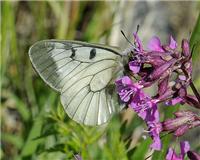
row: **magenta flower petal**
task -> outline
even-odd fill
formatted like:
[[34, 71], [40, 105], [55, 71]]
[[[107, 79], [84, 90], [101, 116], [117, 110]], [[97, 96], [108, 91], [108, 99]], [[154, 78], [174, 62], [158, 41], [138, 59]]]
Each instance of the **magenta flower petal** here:
[[151, 136], [153, 140], [153, 142], [150, 147], [155, 150], [161, 150], [162, 146], [161, 140], [159, 135], [160, 135], [161, 130], [162, 132], [162, 126], [160, 122], [152, 121], [154, 122], [147, 122], [147, 124], [149, 128], [149, 133]]
[[134, 96], [133, 98], [132, 96], [132, 99], [130, 103], [131, 108], [135, 109], [134, 110], [138, 115], [140, 117], [147, 122], [152, 121], [150, 122], [156, 121], [156, 123], [159, 119], [159, 114], [157, 109], [157, 105], [151, 101], [150, 97], [147, 95], [141, 90], [139, 90]]
[[180, 142], [180, 144], [181, 152], [178, 156], [172, 148], [169, 148], [166, 156], [166, 160], [184, 160], [185, 154], [190, 150], [190, 146], [188, 142], [186, 141], [182, 141], [184, 142]]
[[186, 57], [190, 56], [190, 49], [188, 40], [184, 39], [182, 41], [182, 47], [181, 45], [182, 49], [182, 55]]
[[160, 66], [155, 69], [154, 70], [151, 74], [150, 73], [148, 78], [151, 80], [156, 80], [160, 78], [164, 73], [168, 73], [165, 75], [165, 77], [168, 76], [169, 72], [168, 70], [175, 64], [176, 60], [177, 59], [172, 59], [162, 65]]
[[179, 80], [184, 81], [186, 81], [187, 80], [185, 75], [180, 75], [178, 76]]
[[187, 155], [190, 160], [200, 160], [200, 154], [193, 151], [189, 151], [188, 150]]
[[155, 136], [157, 137], [153, 137], [153, 142], [150, 146], [152, 149], [157, 150], [159, 150], [157, 151], [161, 150], [162, 146], [161, 140], [159, 136]]
[[177, 137], [179, 137], [185, 134], [189, 129], [189, 125], [184, 125], [180, 126], [175, 132], [174, 135]]
[[190, 145], [188, 141], [183, 141], [181, 142], [180, 143], [181, 152], [181, 156], [183, 159], [185, 155], [190, 149]]
[[141, 64], [135, 61], [130, 61], [129, 63], [129, 67], [132, 72], [136, 74], [140, 71]]
[[132, 80], [127, 76], [125, 76], [121, 78], [121, 83], [125, 85], [132, 85]]
[[119, 95], [121, 100], [124, 102], [128, 102], [131, 98], [131, 97], [137, 93], [140, 86], [136, 84], [133, 84], [131, 79], [127, 76], [126, 76], [122, 77], [122, 78], [115, 81], [116, 87], [117, 85], [117, 89], [118, 95]]
[[178, 97], [176, 98], [175, 98], [167, 102], [166, 101], [166, 105], [173, 105], [173, 106], [177, 104], [182, 102], [184, 100], [182, 98]]
[[155, 37], [152, 37], [148, 44], [148, 48], [151, 52], [152, 51], [164, 52], [164, 51], [161, 45], [160, 39], [158, 37], [154, 36]]
[[[174, 114], [175, 116], [180, 118], [181, 117], [188, 117], [193, 118], [195, 114], [191, 111], [185, 110], [187, 111], [181, 110], [180, 111], [176, 111]], [[191, 118], [190, 120], [192, 120]]]
[[[164, 64], [165, 63], [167, 62], [162, 58], [162, 54], [163, 56], [164, 52], [151, 51], [153, 52], [148, 52], [147, 58], [149, 63], [150, 64], [154, 67], [156, 68]], [[159, 55], [154, 55], [154, 53], [157, 53]]]
[[173, 154], [174, 154], [174, 150], [171, 148], [169, 148], [166, 156], [166, 160], [172, 160]]
[[159, 114], [156, 103], [147, 95], [141, 90], [139, 90], [132, 98], [130, 105], [130, 107], [134, 109], [134, 110], [138, 115], [140, 117], [145, 121], [148, 127], [149, 135], [152, 137], [153, 141], [151, 148], [156, 150], [160, 150], [162, 146], [161, 143], [161, 141], [159, 135], [162, 130], [162, 126], [160, 122], [159, 121]]
[[169, 148], [166, 156], [166, 160], [183, 160], [181, 157], [177, 156], [177, 155], [173, 149], [171, 148]]
[[167, 77], [163, 79], [158, 82], [158, 93], [161, 97], [165, 92], [166, 94], [166, 92], [168, 88], [169, 79], [169, 75], [167, 76], [165, 76]]
[[177, 47], [177, 43], [172, 36], [170, 36], [169, 45], [170, 48], [172, 49], [176, 49]]
[[195, 127], [199, 125], [200, 125], [200, 123], [198, 125], [198, 121], [200, 122], [197, 117], [195, 116], [198, 116], [194, 113], [190, 111], [179, 111], [174, 113], [176, 117], [177, 118], [173, 118], [167, 119], [166, 120], [162, 122], [162, 125], [163, 131], [167, 131], [174, 132], [175, 137], [176, 136], [180, 136], [184, 134], [188, 131], [188, 129]]
[[134, 41], [138, 52], [141, 51], [139, 52], [143, 51], [142, 43], [137, 34], [138, 33], [133, 33], [134, 37]]

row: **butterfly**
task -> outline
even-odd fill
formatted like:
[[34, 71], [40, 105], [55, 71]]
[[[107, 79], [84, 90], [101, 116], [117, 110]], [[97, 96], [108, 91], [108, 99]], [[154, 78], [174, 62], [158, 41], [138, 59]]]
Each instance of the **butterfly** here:
[[78, 41], [56, 40], [42, 40], [44, 41], [39, 41], [30, 47], [29, 52], [30, 61], [36, 71], [44, 81], [47, 84], [56, 91], [60, 93], [61, 104], [63, 105], [64, 109], [68, 116], [77, 122], [82, 124], [91, 126], [100, 125], [107, 122], [111, 118], [113, 114], [123, 109], [125, 107], [120, 103], [114, 83], [115, 80], [124, 74], [123, 56], [121, 51], [113, 47], [109, 47], [102, 45], [87, 43]]

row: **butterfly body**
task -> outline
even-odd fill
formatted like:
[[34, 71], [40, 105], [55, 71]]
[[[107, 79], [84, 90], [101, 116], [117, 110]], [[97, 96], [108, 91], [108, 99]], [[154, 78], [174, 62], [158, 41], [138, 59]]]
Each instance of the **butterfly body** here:
[[30, 48], [29, 53], [30, 59], [35, 69], [41, 77], [48, 85], [61, 94], [61, 102], [66, 112], [73, 120], [86, 125], [100, 125], [108, 121], [114, 113], [124, 108], [118, 102], [118, 98], [113, 86], [113, 83], [115, 79], [123, 75], [123, 70], [122, 57], [117, 49], [100, 45], [93, 44], [75, 41], [49, 40], [44, 40], [36, 43]]

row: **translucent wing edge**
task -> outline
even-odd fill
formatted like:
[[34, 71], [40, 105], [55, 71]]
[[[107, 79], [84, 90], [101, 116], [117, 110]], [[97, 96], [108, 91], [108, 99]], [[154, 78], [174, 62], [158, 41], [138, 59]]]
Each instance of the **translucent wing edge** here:
[[34, 69], [39, 75], [45, 83], [53, 89], [58, 92], [61, 92], [61, 89], [58, 89], [56, 88], [43, 78], [43, 77], [38, 70], [34, 62], [33, 61], [33, 57], [32, 59], [31, 53], [34, 47], [36, 47], [38, 45], [43, 46], [41, 45], [45, 45], [46, 42], [51, 42], [51, 40], [41, 40], [43, 41], [39, 41], [35, 43], [30, 47], [28, 52], [31, 63]]

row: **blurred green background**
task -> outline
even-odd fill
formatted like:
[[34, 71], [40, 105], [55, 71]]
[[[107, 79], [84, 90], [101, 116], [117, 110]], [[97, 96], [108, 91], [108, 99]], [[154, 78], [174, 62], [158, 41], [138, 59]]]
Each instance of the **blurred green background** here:
[[[142, 40], [146, 43], [150, 37], [157, 34], [164, 43], [170, 34], [174, 35], [180, 44], [182, 38], [191, 38], [191, 45], [200, 39], [200, 23], [195, 27], [198, 17], [200, 6], [199, 2], [159, 2], [107, 1], [100, 1], [96, 2], [88, 1], [18, 1], [1, 1], [1, 93], [1, 143], [0, 158], [7, 160], [28, 160], [33, 159], [42, 160], [50, 159], [57, 160], [73, 159], [73, 154], [80, 154], [86, 160], [126, 160], [130, 159], [141, 160], [150, 155], [152, 160], [163, 159], [167, 147], [174, 138], [169, 135], [163, 137], [164, 149], [160, 152], [153, 153], [148, 147], [151, 142], [150, 138], [143, 140], [142, 136], [144, 136], [143, 129], [145, 126], [141, 120], [131, 111], [125, 111], [114, 116], [109, 124], [99, 127], [84, 127], [70, 120], [64, 112], [60, 103], [59, 95], [49, 88], [34, 71], [29, 61], [28, 52], [29, 47], [35, 42], [44, 39], [74, 39], [83, 41], [101, 43], [120, 47], [122, 50], [128, 47], [128, 43], [120, 33], [120, 29], [124, 31], [131, 40], [132, 34], [136, 29], [136, 25], [140, 24], [140, 29], [139, 34]], [[194, 80], [197, 87], [200, 88], [199, 64], [200, 50], [195, 49], [194, 59]], [[192, 133], [186, 134], [184, 138], [191, 141], [193, 149], [200, 149], [197, 139], [200, 139], [200, 130], [194, 129]], [[178, 106], [165, 109], [165, 115], [162, 111], [162, 118], [172, 117], [171, 113], [179, 108]], [[191, 36], [193, 29], [196, 31]]]

